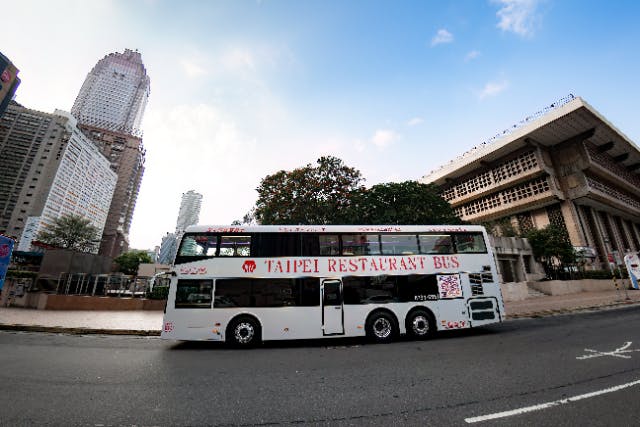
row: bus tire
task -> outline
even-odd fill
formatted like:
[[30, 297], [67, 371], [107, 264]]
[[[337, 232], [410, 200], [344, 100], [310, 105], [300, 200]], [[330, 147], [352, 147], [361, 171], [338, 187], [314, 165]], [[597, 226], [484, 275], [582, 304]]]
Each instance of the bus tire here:
[[261, 341], [261, 329], [260, 324], [257, 319], [251, 316], [238, 316], [229, 323], [226, 333], [226, 342], [234, 347], [243, 348], [247, 348], [257, 346]]
[[381, 311], [376, 311], [370, 314], [368, 318], [365, 326], [367, 337], [374, 342], [379, 343], [390, 343], [398, 334], [398, 329], [397, 322], [394, 316], [390, 312], [379, 310]]
[[413, 309], [407, 316], [405, 323], [407, 334], [414, 339], [426, 339], [432, 337], [435, 332], [435, 323], [433, 319], [433, 315], [426, 309]]

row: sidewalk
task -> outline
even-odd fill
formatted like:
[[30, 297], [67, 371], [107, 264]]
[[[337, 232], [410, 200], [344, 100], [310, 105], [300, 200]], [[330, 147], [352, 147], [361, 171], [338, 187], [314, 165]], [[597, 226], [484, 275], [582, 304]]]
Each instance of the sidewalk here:
[[[68, 311], [42, 310], [0, 307], [0, 330], [38, 331], [83, 334], [108, 334], [154, 336], [159, 335], [162, 325], [163, 311]], [[536, 297], [525, 300], [505, 303], [507, 319], [530, 317], [538, 317], [569, 313], [583, 310], [621, 307], [640, 304], [640, 291], [628, 290], [625, 295], [625, 290], [614, 291], [586, 292], [568, 295]]]

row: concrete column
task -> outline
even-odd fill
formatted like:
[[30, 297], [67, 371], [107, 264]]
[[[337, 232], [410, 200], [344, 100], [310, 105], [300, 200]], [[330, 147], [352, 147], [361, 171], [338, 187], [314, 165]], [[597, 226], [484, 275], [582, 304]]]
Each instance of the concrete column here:
[[594, 236], [598, 241], [600, 247], [604, 248], [605, 254], [599, 254], [601, 259], [599, 260], [602, 265], [608, 265], [607, 254], [611, 249], [610, 244], [606, 244], [605, 241], [606, 239], [610, 239], [607, 233], [606, 228], [602, 222], [600, 212], [593, 208], [591, 208], [590, 211], [595, 225], [597, 229]]
[[622, 219], [621, 222], [623, 230], [621, 231], [625, 234], [626, 238], [626, 239], [629, 243], [629, 247], [625, 248], [624, 249], [626, 254], [626, 250], [630, 250], [633, 252], [639, 251], [634, 242], [633, 234], [633, 230], [629, 228], [626, 220]]
[[570, 240], [573, 246], [588, 246], [587, 239], [582, 230], [576, 206], [572, 201], [561, 201], [560, 206], [561, 210]]
[[597, 250], [596, 234], [596, 230], [592, 230], [589, 221], [587, 217], [588, 214], [583, 206], [575, 205], [575, 207], [579, 221], [582, 226], [585, 237], [586, 245], [591, 247]]
[[[635, 236], [637, 241], [640, 242], [640, 225], [634, 222], [631, 222], [631, 232], [634, 233]], [[638, 251], [640, 251], [640, 247], [639, 247], [635, 249]]]
[[[623, 240], [620, 234], [620, 230], [618, 230], [618, 227], [614, 217], [610, 213], [606, 212], [606, 216], [610, 226], [613, 236], [610, 237], [612, 241], [612, 246], [618, 250], [618, 252], [623, 254], [625, 249], [625, 245]], [[615, 241], [615, 245], [613, 245], [614, 239]]]

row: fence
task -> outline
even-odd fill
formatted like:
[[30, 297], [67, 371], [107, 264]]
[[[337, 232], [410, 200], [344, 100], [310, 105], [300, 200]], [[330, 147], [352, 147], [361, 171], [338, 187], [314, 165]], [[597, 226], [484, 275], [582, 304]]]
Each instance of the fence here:
[[[61, 273], [56, 279], [49, 277], [43, 277], [39, 278], [39, 287], [48, 288], [57, 294], [126, 297], [145, 297], [149, 291], [149, 278], [120, 275], [106, 274], [99, 274], [95, 275], [83, 273]], [[55, 285], [55, 289], [50, 289]]]

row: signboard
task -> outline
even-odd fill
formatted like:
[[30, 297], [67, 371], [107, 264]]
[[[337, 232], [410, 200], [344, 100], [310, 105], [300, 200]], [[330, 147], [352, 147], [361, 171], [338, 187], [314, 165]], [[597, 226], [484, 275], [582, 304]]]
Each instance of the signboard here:
[[2, 235], [0, 235], [0, 290], [2, 289], [9, 264], [10, 263], [11, 255], [15, 241], [12, 239]]
[[631, 283], [632, 288], [637, 290], [640, 289], [640, 258], [638, 254], [639, 253], [631, 254], [632, 253], [625, 255], [624, 259]]

